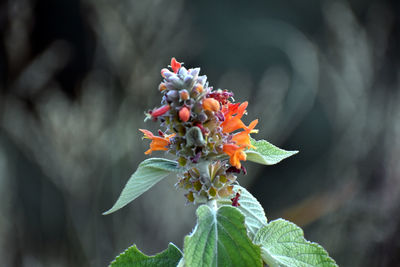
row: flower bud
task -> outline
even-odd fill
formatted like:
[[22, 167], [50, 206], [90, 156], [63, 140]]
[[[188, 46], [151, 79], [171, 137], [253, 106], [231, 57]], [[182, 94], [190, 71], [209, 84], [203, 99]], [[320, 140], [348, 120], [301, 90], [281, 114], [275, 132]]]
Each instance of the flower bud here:
[[202, 105], [204, 110], [207, 110], [216, 112], [220, 109], [220, 105], [218, 101], [213, 98], [207, 98], [203, 100], [203, 105]]
[[191, 127], [187, 132], [185, 136], [186, 138], [186, 145], [187, 147], [196, 146], [201, 146], [205, 144], [205, 142], [200, 128], [198, 127]]
[[164, 84], [166, 83], [160, 83], [159, 87], [158, 88], [160, 92], [161, 92], [167, 89], [166, 85]]
[[209, 190], [208, 191], [208, 192], [211, 197], [215, 197], [217, 192], [216, 193], [216, 189], [215, 188], [211, 186]]
[[189, 202], [194, 202], [194, 199], [193, 192], [190, 192], [186, 194], [185, 195]]
[[207, 78], [207, 76], [205, 75], [201, 75], [203, 76], [199, 76], [197, 79], [197, 82], [203, 85], [203, 87], [206, 82]]
[[179, 117], [181, 121], [186, 122], [189, 120], [190, 116], [190, 110], [186, 107], [184, 105], [184, 107], [180, 109], [179, 113]]
[[171, 74], [172, 76], [172, 72], [170, 72], [167, 68], [163, 68], [161, 71], [161, 76], [164, 78], [166, 78], [170, 76]]
[[192, 82], [193, 80], [193, 76], [191, 75], [187, 75], [186, 77], [185, 75], [184, 82], [185, 86], [189, 86]]
[[168, 91], [167, 95], [166, 93], [167, 99], [168, 101], [172, 102], [178, 99], [178, 92], [175, 90], [172, 90]]
[[165, 84], [168, 90], [175, 90], [176, 89], [174, 84], [173, 84], [170, 82], [166, 82]]
[[184, 90], [179, 91], [180, 101], [184, 101], [190, 98], [188, 91], [186, 89], [182, 89]]
[[199, 72], [200, 72], [200, 68], [193, 68], [195, 69], [190, 69], [190, 72], [189, 73], [194, 77], [198, 76]]
[[193, 89], [194, 90], [191, 90], [190, 94], [191, 98], [195, 98], [200, 94], [197, 90]]
[[161, 107], [152, 111], [151, 113], [151, 117], [154, 118], [156, 118], [160, 116], [165, 114], [170, 108], [170, 106], [169, 105], [165, 105]]
[[219, 121], [223, 122], [225, 119], [225, 118], [222, 112], [220, 111], [219, 111], [215, 113], [215, 117], [218, 118]]
[[195, 90], [200, 93], [204, 92], [203, 91], [203, 85], [199, 83], [197, 83], [194, 88], [194, 90]]
[[178, 72], [179, 75], [186, 76], [188, 72], [186, 68], [185, 67], [181, 67]]
[[208, 119], [207, 115], [203, 112], [198, 115], [198, 120], [203, 123], [204, 122]]
[[185, 99], [184, 104], [187, 106], [192, 107], [194, 104], [195, 102], [196, 101], [190, 98], [186, 100]]
[[182, 80], [177, 76], [174, 74], [166, 78], [172, 85], [175, 89], [182, 88], [183, 86]]
[[181, 166], [185, 166], [187, 161], [186, 158], [182, 157], [181, 156], [178, 160], [179, 165]]

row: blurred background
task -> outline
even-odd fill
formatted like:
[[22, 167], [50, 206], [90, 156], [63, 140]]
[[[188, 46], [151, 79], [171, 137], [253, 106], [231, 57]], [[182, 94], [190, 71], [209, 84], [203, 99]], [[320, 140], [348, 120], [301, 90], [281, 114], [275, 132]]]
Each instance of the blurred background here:
[[214, 88], [234, 90], [236, 101], [250, 101], [246, 123], [255, 118], [260, 119], [258, 139], [265, 139], [285, 149], [300, 150], [299, 154], [275, 166], [261, 166], [247, 162], [248, 175], [238, 178], [261, 202], [270, 220], [282, 217], [296, 223], [304, 228], [306, 238], [324, 246], [340, 266], [400, 266], [400, 84], [399, 77], [400, 13], [398, 1], [359, 0], [323, 1], [316, 0], [242, 1], [82, 0], [7, 0], [0, 3], [0, 256], [3, 266], [106, 266], [115, 256], [134, 243], [145, 253], [152, 254], [165, 249], [170, 240], [181, 247], [184, 235], [190, 232], [195, 223], [194, 206], [185, 206], [184, 192], [175, 192], [175, 177], [169, 177], [123, 209], [111, 215], [101, 216], [102, 212], [111, 207], [128, 179], [145, 156], [148, 142], [142, 142], [138, 128], [158, 129], [154, 122], [143, 122], [145, 111], [159, 105], [160, 68], [167, 66], [173, 55], [187, 67], [200, 67]]

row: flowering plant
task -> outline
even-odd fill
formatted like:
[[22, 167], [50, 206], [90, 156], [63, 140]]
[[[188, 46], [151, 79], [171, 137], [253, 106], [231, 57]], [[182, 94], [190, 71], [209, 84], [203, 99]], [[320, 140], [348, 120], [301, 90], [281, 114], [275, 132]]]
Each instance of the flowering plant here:
[[248, 126], [241, 119], [246, 114], [247, 102], [234, 103], [233, 93], [226, 90], [215, 90], [208, 84], [206, 75], [200, 76], [200, 68], [187, 69], [173, 57], [169, 69], [165, 68], [161, 70], [162, 81], [158, 88], [162, 95], [161, 106], [147, 112], [145, 120], [159, 122], [163, 131], [159, 130], [157, 135], [145, 129], [140, 129], [146, 139], [151, 140], [150, 147], [144, 154], [151, 154], [155, 151], [165, 151], [174, 156], [175, 160], [160, 158], [150, 158], [142, 162], [127, 183], [113, 207], [103, 214], [109, 214], [125, 206], [171, 173], [177, 174], [178, 180], [176, 187], [184, 190], [187, 203], [199, 204], [197, 211], [197, 224], [192, 233], [185, 237], [183, 252], [171, 243], [167, 249], [161, 253], [150, 257], [143, 254], [134, 246], [130, 247], [111, 263], [112, 267], [126, 266], [263, 266], [264, 262], [270, 266], [337, 266], [334, 260], [330, 258], [325, 250], [317, 244], [304, 240], [302, 229], [292, 223], [282, 219], [268, 222], [263, 209], [259, 202], [244, 188], [237, 181], [237, 174], [242, 173], [246, 174], [246, 170], [242, 163], [247, 160], [266, 165], [273, 165], [299, 151], [286, 151], [275, 146], [264, 140], [256, 141], [249, 135], [256, 133], [257, 119], [252, 121]]

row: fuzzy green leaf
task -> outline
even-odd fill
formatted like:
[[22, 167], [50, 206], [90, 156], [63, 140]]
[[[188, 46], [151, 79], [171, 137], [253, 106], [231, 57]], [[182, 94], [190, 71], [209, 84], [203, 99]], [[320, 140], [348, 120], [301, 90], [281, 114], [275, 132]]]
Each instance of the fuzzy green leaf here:
[[245, 152], [247, 156], [247, 161], [252, 161], [260, 164], [267, 165], [272, 165], [278, 163], [284, 159], [289, 157], [299, 152], [297, 151], [287, 151], [279, 148], [273, 145], [265, 140], [261, 140], [257, 141], [251, 138], [251, 144], [257, 148], [253, 149], [250, 149]]
[[103, 213], [103, 215], [106, 215], [116, 211], [123, 207], [138, 197], [164, 178], [168, 176], [170, 173], [179, 171], [178, 165], [176, 161], [160, 158], [149, 158], [140, 163], [137, 170], [135, 172], [130, 178], [121, 193], [118, 199], [114, 205], [111, 209]]
[[[252, 195], [244, 188], [238, 185], [234, 185], [233, 192], [240, 192], [239, 204], [241, 205], [237, 207], [242, 213], [245, 217], [245, 224], [248, 231], [248, 234], [251, 239], [253, 239], [258, 230], [263, 227], [267, 225], [267, 219], [263, 208], [256, 198]], [[218, 199], [218, 206], [225, 205], [231, 206], [232, 204], [231, 197], [224, 198]]]
[[201, 267], [238, 266], [246, 266], [253, 267], [262, 266], [262, 259], [260, 253], [260, 247], [253, 244], [247, 235], [244, 223], [244, 218], [243, 214], [233, 207], [223, 206], [217, 209], [212, 209], [206, 205], [202, 205], [197, 210], [198, 223], [194, 231], [190, 236], [186, 236], [184, 242], [184, 259], [187, 267]]
[[261, 245], [261, 252], [263, 259], [269, 266], [273, 267], [277, 266], [290, 267], [294, 266], [299, 267], [333, 267], [338, 265], [335, 262], [321, 246], [316, 243], [310, 242], [304, 239], [304, 235], [302, 229], [296, 225], [288, 221], [282, 219], [278, 219], [269, 223], [268, 225], [260, 229], [253, 240], [255, 244]]
[[157, 267], [161, 266], [170, 267], [176, 267], [182, 257], [182, 253], [174, 244], [170, 243], [167, 249], [153, 256], [148, 256], [144, 254], [134, 245], [130, 247], [121, 254], [111, 263], [110, 267]]

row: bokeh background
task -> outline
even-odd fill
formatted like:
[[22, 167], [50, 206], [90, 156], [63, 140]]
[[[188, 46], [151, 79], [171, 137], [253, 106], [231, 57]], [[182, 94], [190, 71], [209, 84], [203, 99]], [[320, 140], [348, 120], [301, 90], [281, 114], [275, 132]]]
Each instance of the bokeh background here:
[[165, 249], [170, 240], [182, 248], [183, 237], [194, 227], [194, 206], [185, 206], [184, 194], [174, 189], [175, 177], [166, 179], [127, 207], [109, 216], [100, 215], [113, 204], [130, 175], [145, 157], [148, 142], [142, 142], [137, 128], [158, 129], [155, 123], [143, 121], [145, 111], [159, 104], [160, 69], [174, 56], [188, 67], [200, 66], [214, 87], [233, 90], [237, 101], [250, 101], [246, 123], [255, 118], [260, 118], [258, 139], [266, 139], [285, 149], [300, 150], [299, 154], [275, 166], [261, 166], [247, 162], [248, 175], [238, 178], [261, 202], [270, 220], [283, 217], [304, 227], [306, 238], [324, 246], [340, 266], [400, 266], [400, 91], [399, 70], [400, 24], [399, 1], [359, 0], [324, 1], [316, 0], [247, 1], [79, 0], [7, 0], [0, 3], [0, 266], [106, 266], [116, 255], [135, 242], [145, 253], [152, 254]]

